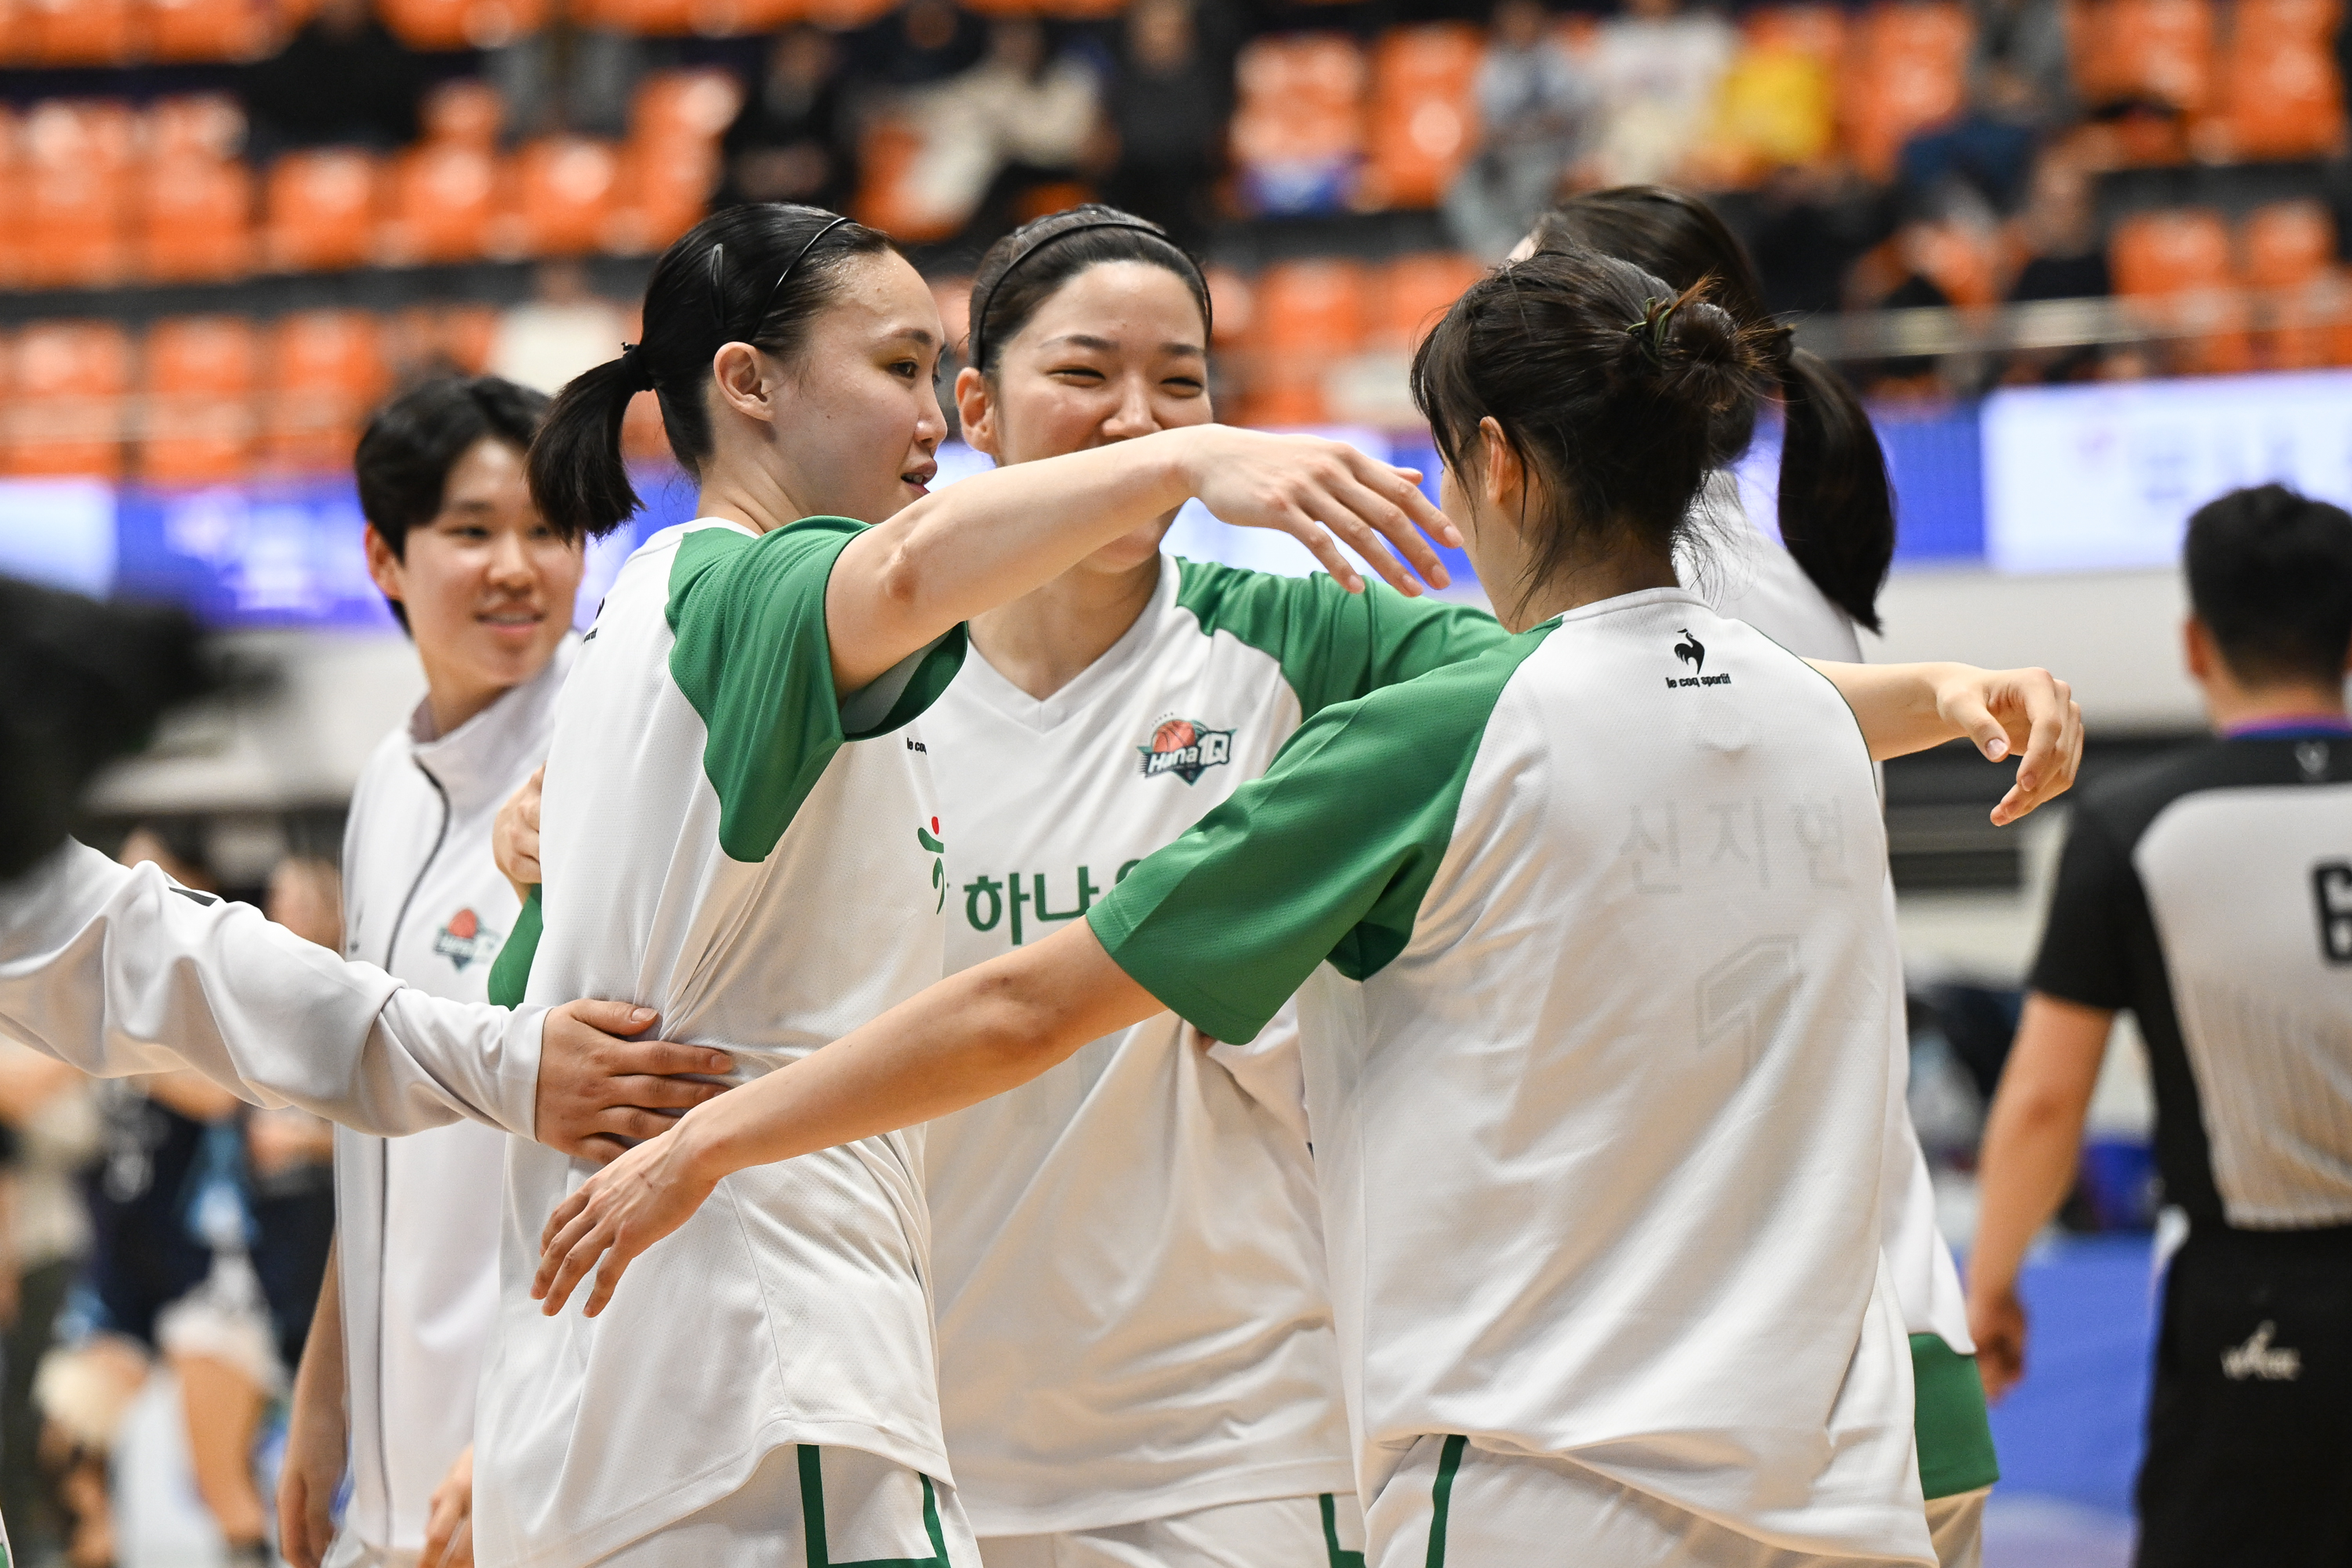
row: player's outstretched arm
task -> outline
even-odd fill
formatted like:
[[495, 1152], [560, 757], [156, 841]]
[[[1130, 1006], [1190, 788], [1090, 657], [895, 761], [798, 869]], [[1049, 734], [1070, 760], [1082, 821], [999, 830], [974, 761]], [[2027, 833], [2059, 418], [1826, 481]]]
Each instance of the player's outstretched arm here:
[[1342, 538], [1401, 593], [1421, 592], [1399, 554], [1428, 583], [1443, 587], [1449, 578], [1423, 533], [1457, 547], [1460, 535], [1418, 488], [1419, 474], [1372, 459], [1340, 442], [1210, 425], [1160, 432], [1108, 447], [992, 469], [921, 499], [844, 547], [827, 582], [826, 612], [836, 689], [845, 695], [864, 687], [957, 625], [1045, 583], [1103, 545], [1196, 498], [1231, 525], [1282, 531], [1302, 541], [1342, 585], [1360, 590], [1362, 579], [1334, 541]]
[[542, 1235], [543, 1256], [531, 1289], [549, 1315], [556, 1314], [593, 1268], [596, 1277], [584, 1310], [599, 1314], [631, 1261], [692, 1215], [723, 1175], [937, 1118], [1024, 1083], [1086, 1044], [1162, 1010], [1162, 1005], [1111, 959], [1083, 921], [1038, 943], [950, 977], [823, 1048], [689, 1113], [664, 1135], [635, 1148], [595, 1174], [554, 1210]]
[[640, 1038], [654, 1015], [624, 1003], [591, 1001], [512, 1010], [432, 998], [368, 964], [347, 962], [263, 919], [257, 910], [177, 887], [152, 866], [125, 868], [78, 843], [67, 843], [28, 875], [0, 887], [0, 1030], [98, 1078], [194, 1068], [219, 1088], [257, 1104], [297, 1106], [364, 1132], [398, 1136], [470, 1117], [591, 1159], [609, 1159], [623, 1143], [666, 1129], [664, 1111], [681, 1111], [719, 1092], [719, 1087], [666, 1075], [725, 1073], [732, 1061], [723, 1051]]
[[2067, 683], [2039, 668], [1993, 670], [1951, 662], [1870, 665], [1807, 660], [1835, 685], [1853, 710], [1874, 761], [1905, 755], [1957, 739], [1968, 739], [1990, 762], [2021, 755], [2016, 780], [1990, 815], [1994, 825], [2006, 826], [2071, 788], [2079, 767], [2083, 743], [2082, 714]]

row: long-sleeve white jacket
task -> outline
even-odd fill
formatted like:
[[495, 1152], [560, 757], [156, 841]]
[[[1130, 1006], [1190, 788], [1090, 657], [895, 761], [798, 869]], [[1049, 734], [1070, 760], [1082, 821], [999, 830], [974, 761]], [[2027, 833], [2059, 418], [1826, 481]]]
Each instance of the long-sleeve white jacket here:
[[0, 886], [0, 1031], [98, 1077], [117, 1077], [188, 1068], [260, 1106], [297, 1106], [362, 1132], [395, 1136], [469, 1118], [531, 1137], [544, 1007], [504, 1008], [432, 998], [365, 963], [347, 962], [267, 921], [255, 910], [179, 887], [151, 864], [125, 868], [79, 842], [69, 842], [26, 877]]

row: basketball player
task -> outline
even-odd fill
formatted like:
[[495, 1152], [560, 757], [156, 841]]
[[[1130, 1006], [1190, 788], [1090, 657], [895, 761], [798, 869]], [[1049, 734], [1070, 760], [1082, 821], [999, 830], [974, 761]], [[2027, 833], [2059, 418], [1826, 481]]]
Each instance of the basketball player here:
[[[1327, 956], [1302, 1006], [1307, 1100], [1371, 1562], [1523, 1563], [1573, 1539], [1607, 1563], [1786, 1563], [1840, 1554], [1930, 1563], [1912, 1462], [1906, 1355], [1879, 1263], [1877, 1194], [1895, 965], [1868, 752], [1845, 706], [1796, 660], [1674, 585], [1673, 552], [1706, 467], [1709, 420], [1754, 393], [1755, 352], [1723, 313], [1601, 258], [1540, 257], [1475, 286], [1423, 348], [1415, 383], [1449, 458], [1447, 500], [1471, 516], [1471, 552], [1521, 634], [1485, 654], [1310, 719], [1269, 773], [1114, 887], [1079, 924], [967, 973], [636, 1149], [556, 1209], [536, 1284], [551, 1313], [603, 1257], [587, 1312], [601, 1310], [630, 1258], [687, 1221], [721, 1177], [1010, 1089], [1087, 1043], [1169, 1006], [1212, 1039], [1249, 1041]], [[1679, 825], [1711, 801], [1726, 807], [1710, 859]], [[1576, 738], [1599, 722], [1618, 737], [1605, 757]]]

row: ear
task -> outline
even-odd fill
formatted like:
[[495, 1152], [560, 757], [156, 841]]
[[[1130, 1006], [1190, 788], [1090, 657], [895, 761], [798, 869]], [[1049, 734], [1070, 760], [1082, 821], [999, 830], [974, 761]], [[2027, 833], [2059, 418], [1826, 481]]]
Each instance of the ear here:
[[1480, 419], [1480, 483], [1486, 507], [1514, 518], [1518, 514], [1525, 492], [1525, 471], [1520, 457], [1492, 416]]
[[994, 458], [1000, 456], [994, 426], [995, 405], [983, 374], [976, 368], [967, 365], [958, 372], [953, 389], [963, 441], [973, 449]]
[[2183, 627], [2184, 662], [2189, 675], [2200, 685], [2210, 684], [2215, 661], [2215, 651], [2209, 631], [2199, 618], [2193, 615], [2185, 621]]
[[368, 574], [375, 585], [389, 600], [404, 602], [404, 565], [375, 527], [372, 523], [363, 529], [363, 545]]
[[775, 384], [770, 380], [771, 359], [751, 343], [731, 341], [720, 346], [713, 357], [713, 372], [720, 402], [746, 417], [765, 422], [774, 422], [778, 415], [774, 405]]

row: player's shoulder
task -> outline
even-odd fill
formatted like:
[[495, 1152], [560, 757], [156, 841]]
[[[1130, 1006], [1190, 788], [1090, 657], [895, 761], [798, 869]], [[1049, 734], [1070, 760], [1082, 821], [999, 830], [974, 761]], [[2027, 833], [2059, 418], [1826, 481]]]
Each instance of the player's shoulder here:
[[2126, 765], [2077, 789], [2074, 808], [2076, 820], [2093, 823], [2123, 847], [2132, 847], [2165, 809], [2182, 798], [2212, 790], [2289, 784], [2293, 780], [2280, 775], [2263, 748], [2212, 740], [2192, 742], [2154, 757]]

